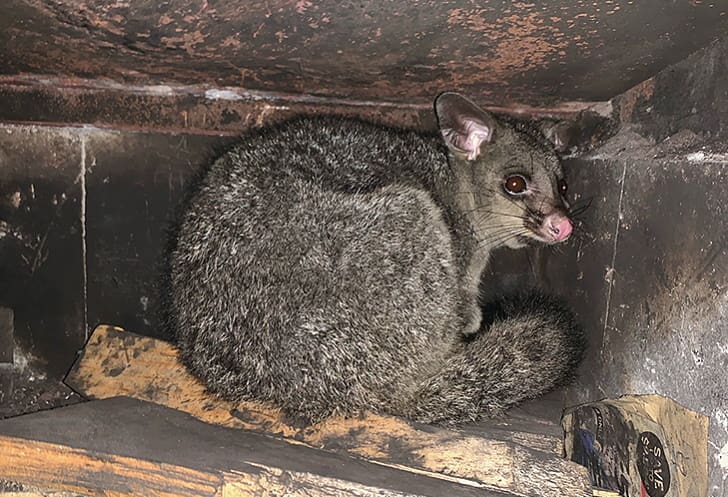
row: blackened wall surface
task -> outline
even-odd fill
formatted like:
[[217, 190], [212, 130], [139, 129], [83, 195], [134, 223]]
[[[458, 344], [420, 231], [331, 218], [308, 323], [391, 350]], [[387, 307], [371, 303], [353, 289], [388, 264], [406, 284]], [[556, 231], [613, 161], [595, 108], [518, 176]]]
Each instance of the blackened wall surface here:
[[569, 163], [576, 189], [595, 198], [580, 237], [575, 238], [564, 259], [551, 258], [547, 262], [544, 280], [571, 303], [578, 313], [589, 338], [589, 349], [577, 383], [567, 392], [570, 404], [630, 393], [660, 393], [710, 417], [710, 496], [726, 496], [725, 480], [728, 475], [728, 305], [728, 160], [704, 160], [704, 153], [718, 153], [726, 147], [687, 132], [657, 144], [635, 133], [622, 131], [595, 154]]
[[84, 265], [82, 208], [83, 200], [82, 135], [73, 129], [41, 129], [30, 127], [0, 126], [0, 306], [12, 309], [15, 315], [15, 335], [23, 348], [42, 358], [55, 359], [46, 361], [51, 373], [57, 375], [67, 366], [85, 339]]
[[617, 98], [615, 103], [622, 120], [644, 135], [660, 141], [682, 130], [690, 130], [700, 135], [725, 138], [728, 134], [728, 85], [726, 81], [726, 69], [728, 65], [728, 38], [724, 38], [668, 68]]
[[162, 331], [158, 324], [158, 283], [156, 275], [161, 273], [162, 249], [166, 242], [169, 222], [174, 213], [175, 207], [183, 196], [187, 180], [214, 158], [232, 138], [205, 136], [110, 132], [98, 130], [88, 135], [86, 142], [86, 154], [90, 162], [87, 171], [87, 192], [86, 239], [88, 282], [88, 322], [91, 327], [101, 323], [112, 323], [152, 335], [161, 335]]
[[76, 351], [82, 347], [90, 329], [101, 322], [112, 323], [153, 335], [158, 333], [156, 277], [167, 224], [174, 205], [179, 202], [185, 180], [213, 157], [232, 138], [106, 131], [93, 128], [61, 128], [26, 126], [0, 126], [0, 306], [11, 308], [15, 314], [15, 335], [19, 346], [32, 358], [38, 359], [49, 375], [59, 378], [73, 362]]

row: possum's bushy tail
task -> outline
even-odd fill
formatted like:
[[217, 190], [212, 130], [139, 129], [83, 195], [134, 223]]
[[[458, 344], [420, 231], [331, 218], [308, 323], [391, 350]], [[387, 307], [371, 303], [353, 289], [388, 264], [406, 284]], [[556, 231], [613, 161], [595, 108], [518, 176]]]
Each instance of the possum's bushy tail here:
[[502, 300], [484, 309], [484, 324], [479, 333], [465, 340], [446, 364], [445, 368], [424, 381], [407, 407], [406, 416], [417, 421], [428, 423], [456, 424], [495, 415], [524, 400], [536, 397], [570, 381], [583, 354], [584, 344], [582, 332], [570, 310], [555, 298], [539, 294], [532, 294]]

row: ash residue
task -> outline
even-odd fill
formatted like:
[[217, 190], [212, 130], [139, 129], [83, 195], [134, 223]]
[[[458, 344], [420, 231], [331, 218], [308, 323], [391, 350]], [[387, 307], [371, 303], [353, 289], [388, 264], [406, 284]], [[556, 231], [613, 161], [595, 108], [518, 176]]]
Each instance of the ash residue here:
[[35, 363], [37, 361], [16, 348], [14, 364], [0, 363], [0, 419], [52, 408], [78, 403], [83, 399], [76, 393], [58, 379], [48, 378]]

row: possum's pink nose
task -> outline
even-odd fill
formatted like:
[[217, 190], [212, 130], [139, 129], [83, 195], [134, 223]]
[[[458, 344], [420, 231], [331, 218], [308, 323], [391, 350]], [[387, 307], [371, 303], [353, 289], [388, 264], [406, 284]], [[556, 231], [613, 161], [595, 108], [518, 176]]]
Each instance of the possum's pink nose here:
[[569, 237], [573, 230], [573, 226], [570, 220], [561, 214], [556, 213], [548, 215], [544, 221], [548, 236], [558, 243], [565, 240]]

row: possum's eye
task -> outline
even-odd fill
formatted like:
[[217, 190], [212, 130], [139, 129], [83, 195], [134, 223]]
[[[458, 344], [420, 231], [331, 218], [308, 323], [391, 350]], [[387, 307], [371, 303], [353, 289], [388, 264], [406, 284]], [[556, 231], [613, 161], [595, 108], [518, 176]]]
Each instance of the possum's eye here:
[[504, 190], [510, 195], [521, 195], [525, 193], [528, 187], [528, 183], [525, 177], [521, 175], [511, 175], [506, 178], [503, 184]]
[[565, 196], [568, 190], [568, 186], [565, 180], [561, 178], [558, 182], [558, 189], [561, 195]]

